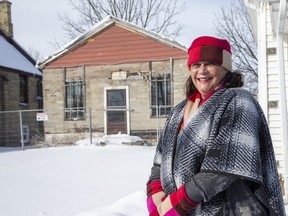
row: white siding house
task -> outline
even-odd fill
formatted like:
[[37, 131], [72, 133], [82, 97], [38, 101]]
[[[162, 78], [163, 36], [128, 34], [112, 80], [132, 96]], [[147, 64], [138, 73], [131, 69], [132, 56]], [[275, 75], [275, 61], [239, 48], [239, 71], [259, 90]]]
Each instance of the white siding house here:
[[279, 172], [284, 181], [285, 201], [288, 200], [287, 194], [288, 190], [288, 160], [287, 156], [288, 154], [287, 139], [288, 135], [287, 126], [287, 117], [288, 73], [288, 28], [287, 11], [288, 9], [287, 0], [244, 0], [251, 22], [255, 37], [257, 42], [258, 50], [259, 92], [259, 102], [263, 109], [268, 121], [276, 156], [278, 162]]

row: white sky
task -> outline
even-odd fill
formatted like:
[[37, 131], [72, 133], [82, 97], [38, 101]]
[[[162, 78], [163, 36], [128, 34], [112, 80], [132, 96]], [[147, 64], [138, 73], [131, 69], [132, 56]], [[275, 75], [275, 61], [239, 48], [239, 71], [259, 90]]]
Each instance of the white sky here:
[[[39, 51], [42, 57], [43, 58], [51, 54], [56, 51], [50, 43], [55, 39], [59, 41], [67, 40], [64, 36], [64, 32], [62, 29], [62, 24], [58, 18], [58, 14], [66, 13], [73, 16], [75, 13], [69, 3], [69, 0], [51, 0], [47, 1], [39, 0], [9, 0], [12, 4], [12, 21], [14, 29], [14, 37], [21, 46], [27, 50], [31, 49]], [[187, 46], [189, 46], [192, 40], [201, 35], [214, 35], [214, 28], [213, 24], [215, 17], [215, 13], [218, 13], [221, 7], [226, 5], [234, 0], [187, 0], [188, 6], [179, 17], [179, 22], [185, 24], [186, 28], [182, 32], [182, 36], [176, 39], [179, 42]]]

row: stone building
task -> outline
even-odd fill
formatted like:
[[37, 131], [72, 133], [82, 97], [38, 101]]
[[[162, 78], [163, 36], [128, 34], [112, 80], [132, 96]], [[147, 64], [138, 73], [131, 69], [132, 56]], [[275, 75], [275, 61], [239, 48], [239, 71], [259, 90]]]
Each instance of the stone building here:
[[[11, 19], [11, 2], [3, 0], [0, 3], [0, 129], [0, 146], [15, 146], [20, 145], [21, 135], [20, 131], [25, 132], [25, 142], [29, 143], [29, 134], [34, 134], [31, 132], [37, 130], [38, 126], [30, 126], [29, 124], [25, 124], [20, 128], [21, 123], [19, 117], [19, 113], [15, 112], [21, 110], [42, 109], [42, 74], [40, 70], [35, 67], [36, 63], [34, 59], [19, 45], [13, 37], [13, 27]], [[23, 116], [23, 120], [32, 118], [35, 119], [34, 114], [32, 117], [27, 114]]]
[[[58, 51], [39, 63], [39, 68], [43, 70], [43, 91], [44, 109], [48, 111], [60, 110], [59, 112], [49, 115], [49, 119], [45, 124], [46, 141], [53, 137], [66, 135], [66, 139], [70, 135], [87, 130], [89, 124], [91, 123], [94, 135], [123, 133], [133, 135], [143, 136], [156, 133], [156, 126], [161, 129], [168, 114], [173, 106], [184, 98], [184, 84], [189, 74], [186, 64], [187, 58], [187, 48], [177, 42], [115, 17], [108, 16], [89, 30], [72, 41]], [[89, 121], [88, 108], [91, 109], [92, 122]]]

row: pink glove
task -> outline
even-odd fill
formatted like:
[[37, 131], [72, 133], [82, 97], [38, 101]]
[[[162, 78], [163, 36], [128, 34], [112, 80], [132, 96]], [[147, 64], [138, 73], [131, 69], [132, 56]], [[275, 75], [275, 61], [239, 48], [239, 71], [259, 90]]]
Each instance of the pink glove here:
[[150, 213], [156, 209], [157, 209], [157, 206], [164, 200], [166, 196], [162, 188], [160, 180], [156, 180], [147, 185], [147, 206], [149, 213]]
[[182, 216], [188, 214], [190, 210], [194, 207], [198, 205], [198, 203], [192, 202], [188, 197], [186, 193], [185, 186], [186, 185], [182, 185], [176, 192], [170, 194], [161, 204], [157, 206], [157, 208], [153, 210], [154, 211], [150, 213], [150, 216]]

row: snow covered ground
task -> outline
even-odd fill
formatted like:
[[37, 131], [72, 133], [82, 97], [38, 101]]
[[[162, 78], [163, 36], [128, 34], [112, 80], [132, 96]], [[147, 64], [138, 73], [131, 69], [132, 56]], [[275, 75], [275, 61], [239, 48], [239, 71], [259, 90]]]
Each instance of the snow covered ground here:
[[[106, 146], [85, 145], [89, 140], [80, 141], [78, 146], [29, 149], [21, 150], [21, 148], [0, 148], [0, 216], [97, 216], [102, 216], [106, 215], [115, 216], [123, 215], [128, 216], [143, 216], [148, 215], [146, 208], [145, 184], [149, 175], [155, 150], [155, 147], [147, 146], [132, 146], [119, 144], [124, 141], [130, 142], [134, 140], [134, 137], [125, 137], [125, 135], [119, 135], [115, 137], [105, 137]], [[100, 140], [93, 140], [94, 144]]]
[[[79, 141], [77, 146], [30, 149], [21, 150], [21, 148], [0, 148], [0, 216], [149, 216], [146, 207], [146, 202], [145, 187], [152, 163], [155, 150], [154, 146], [132, 146], [120, 144], [123, 142], [140, 142], [138, 138], [125, 135], [115, 135], [111, 136], [107, 136], [97, 139], [93, 139], [93, 145], [87, 145], [90, 140], [85, 140]], [[98, 143], [106, 144], [104, 146], [94, 145]]]

